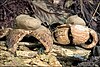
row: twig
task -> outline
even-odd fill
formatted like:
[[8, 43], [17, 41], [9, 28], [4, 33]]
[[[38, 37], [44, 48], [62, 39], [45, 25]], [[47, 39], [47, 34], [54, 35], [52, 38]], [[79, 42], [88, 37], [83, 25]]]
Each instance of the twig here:
[[100, 2], [99, 2], [96, 9], [93, 14], [92, 17], [94, 17], [100, 5]]
[[2, 6], [11, 13], [14, 13], [4, 5]]
[[[91, 6], [90, 2], [89, 5], [95, 12], [95, 8], [92, 7], [94, 6]], [[99, 17], [100, 15], [100, 14], [97, 10], [96, 14], [97, 13]]]
[[[35, 43], [23, 42], [19, 42], [18, 45], [37, 45]], [[1, 46], [6, 44], [6, 42], [4, 41], [0, 41], [0, 44]]]
[[81, 12], [86, 22], [87, 22], [87, 21], [84, 14], [83, 7], [84, 3], [83, 5], [83, 0], [80, 0], [80, 2]]
[[6, 3], [8, 1], [6, 0], [4, 1], [5, 2], [1, 4], [0, 7]]

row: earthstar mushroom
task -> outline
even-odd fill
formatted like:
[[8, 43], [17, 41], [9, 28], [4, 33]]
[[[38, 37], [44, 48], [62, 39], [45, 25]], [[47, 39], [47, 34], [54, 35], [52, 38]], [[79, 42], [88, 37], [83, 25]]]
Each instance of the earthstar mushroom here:
[[6, 44], [8, 47], [10, 52], [11, 50], [12, 54], [13, 52], [14, 54], [17, 49], [18, 44], [17, 46], [18, 43], [20, 43], [18, 42], [22, 40], [24, 36], [29, 35], [34, 37], [40, 41], [45, 48], [45, 52], [47, 53], [51, 51], [51, 48], [53, 44], [53, 40], [52, 39], [50, 30], [43, 26], [42, 26], [40, 21], [27, 15], [19, 15], [18, 17], [17, 15], [16, 22], [16, 26], [17, 24], [16, 28], [11, 29], [13, 28], [8, 28], [0, 29], [0, 38], [4, 37], [5, 35], [7, 40], [6, 39]]
[[[70, 44], [70, 40], [68, 39], [70, 39], [68, 35], [71, 35], [73, 39], [74, 40], [72, 40], [75, 45], [79, 45], [85, 48], [89, 49], [93, 47], [97, 44], [98, 40], [98, 38], [97, 34], [94, 30], [87, 27], [86, 26], [78, 25], [65, 24], [63, 25], [62, 25], [58, 27], [57, 28], [54, 32], [53, 34], [54, 36], [54, 42], [58, 43], [59, 44], [65, 45]], [[85, 44], [86, 41], [87, 43], [87, 41], [90, 37], [90, 33], [92, 35], [93, 39], [92, 43], [90, 44]], [[70, 34], [67, 32], [70, 31]]]

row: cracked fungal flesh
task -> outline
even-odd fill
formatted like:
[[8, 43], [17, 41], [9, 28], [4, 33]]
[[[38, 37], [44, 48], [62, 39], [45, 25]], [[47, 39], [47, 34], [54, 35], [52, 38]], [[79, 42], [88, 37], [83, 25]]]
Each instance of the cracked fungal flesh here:
[[57, 27], [53, 34], [54, 38], [54, 42], [57, 43], [65, 45], [70, 43], [70, 41], [68, 35], [69, 28], [65, 25], [60, 25], [62, 26]]

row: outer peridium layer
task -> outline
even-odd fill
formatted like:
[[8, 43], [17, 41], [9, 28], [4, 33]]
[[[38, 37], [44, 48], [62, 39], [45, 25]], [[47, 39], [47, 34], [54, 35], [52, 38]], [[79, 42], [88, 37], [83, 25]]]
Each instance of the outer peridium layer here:
[[13, 54], [17, 49], [17, 48], [19, 41], [23, 39], [24, 36], [29, 35], [30, 35], [36, 38], [37, 39], [42, 43], [46, 50], [45, 51], [46, 53], [50, 52], [51, 48], [53, 44], [53, 39], [52, 41], [51, 33], [46, 27], [42, 26], [36, 30], [30, 30], [18, 29], [14, 29], [8, 32], [10, 33], [8, 34], [6, 43], [9, 48], [9, 49]]
[[[98, 38], [97, 34], [94, 30], [89, 28], [85, 26], [77, 25], [71, 25], [71, 31], [73, 38], [73, 43], [77, 45], [79, 45], [85, 48], [89, 49], [93, 47], [97, 44], [98, 40]], [[93, 40], [91, 44], [85, 44], [85, 43], [90, 37], [89, 33], [90, 34], [91, 34], [93, 38]]]
[[50, 33], [49, 29], [45, 28], [47, 27], [42, 26], [41, 27], [34, 31], [35, 32], [33, 32], [29, 34], [33, 36], [36, 38], [42, 43], [46, 50], [45, 51], [46, 53], [50, 52], [53, 44], [53, 40], [51, 35], [51, 31]]
[[92, 43], [88, 45], [89, 44], [82, 45], [82, 47], [89, 49], [90, 48], [94, 48], [92, 47], [96, 46], [97, 42], [98, 42], [98, 38], [97, 34], [94, 30], [89, 28], [90, 32], [91, 36], [92, 34], [93, 39]]
[[60, 26], [54, 31], [53, 35], [54, 37], [54, 42], [59, 44], [66, 45], [70, 43], [70, 41], [68, 35], [69, 28], [65, 25], [67, 24], [65, 24]]

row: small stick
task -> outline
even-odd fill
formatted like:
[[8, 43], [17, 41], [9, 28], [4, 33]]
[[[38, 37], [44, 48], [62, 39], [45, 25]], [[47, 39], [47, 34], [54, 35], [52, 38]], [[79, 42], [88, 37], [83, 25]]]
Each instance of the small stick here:
[[[24, 42], [19, 42], [18, 45], [38, 45], [34, 43]], [[0, 41], [0, 45], [5, 45], [6, 43], [6, 41]]]
[[100, 5], [100, 2], [99, 2], [96, 9], [93, 14], [92, 16], [94, 17]]

